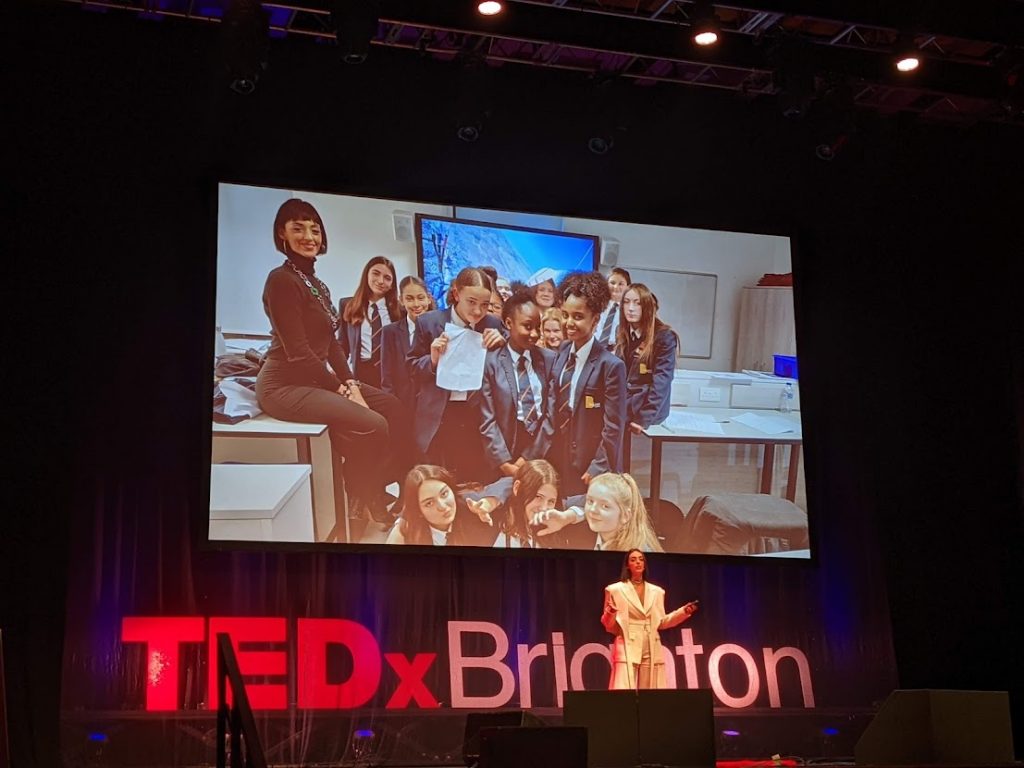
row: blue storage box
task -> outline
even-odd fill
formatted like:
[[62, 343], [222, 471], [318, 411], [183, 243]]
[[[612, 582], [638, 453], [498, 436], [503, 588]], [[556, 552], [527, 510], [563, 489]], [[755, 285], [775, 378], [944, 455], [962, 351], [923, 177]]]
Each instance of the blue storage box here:
[[798, 379], [797, 357], [793, 356], [774, 354], [774, 375], [781, 377]]

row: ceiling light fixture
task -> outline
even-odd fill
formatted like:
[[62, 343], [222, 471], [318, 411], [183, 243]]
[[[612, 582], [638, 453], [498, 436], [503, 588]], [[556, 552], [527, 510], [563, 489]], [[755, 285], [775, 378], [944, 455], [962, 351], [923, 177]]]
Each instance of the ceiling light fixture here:
[[376, 36], [379, 24], [379, 12], [377, 0], [335, 0], [332, 6], [331, 18], [333, 25], [341, 59], [347, 64], [361, 64], [367, 59], [372, 41]]
[[504, 9], [503, 3], [496, 0], [483, 0], [477, 4], [477, 9], [480, 14], [486, 16], [494, 16], [501, 13]]
[[255, 91], [261, 75], [267, 69], [269, 46], [269, 16], [258, 0], [231, 0], [226, 7], [220, 31], [224, 65], [229, 89], [241, 95], [249, 95]]
[[921, 64], [921, 51], [915, 43], [912, 35], [902, 34], [898, 39], [894, 51], [894, 64], [896, 69], [902, 73], [908, 73], [917, 70]]
[[694, 44], [702, 47], [706, 47], [716, 44], [720, 38], [720, 25], [711, 3], [706, 0], [701, 0], [695, 4], [695, 8], [691, 17], [691, 39]]

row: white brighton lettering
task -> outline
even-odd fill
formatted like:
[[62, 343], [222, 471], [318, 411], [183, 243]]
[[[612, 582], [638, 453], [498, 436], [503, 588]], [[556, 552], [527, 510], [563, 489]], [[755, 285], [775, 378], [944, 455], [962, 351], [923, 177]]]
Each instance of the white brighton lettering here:
[[[715, 695], [724, 705], [734, 708], [742, 708], [750, 706], [756, 701], [760, 688], [760, 680], [753, 656], [741, 646], [730, 643], [717, 646], [710, 654], [708, 658], [708, 673], [712, 690]], [[745, 667], [747, 676], [747, 692], [741, 696], [733, 696], [726, 691], [720, 676], [720, 667], [721, 659], [726, 655], [735, 655], [741, 660]]]
[[[498, 625], [488, 622], [466, 621], [448, 621], [448, 634], [450, 681], [453, 708], [494, 708], [505, 706], [515, 693], [515, 680], [511, 669], [501, 661], [509, 651], [508, 637]], [[465, 694], [464, 679], [464, 672], [466, 668], [492, 670], [498, 675], [501, 685], [499, 692], [492, 696], [470, 696]], [[495, 641], [495, 651], [489, 655], [469, 657], [464, 656], [462, 650], [462, 633], [480, 633], [490, 635]]]
[[782, 707], [777, 668], [779, 661], [784, 658], [790, 658], [795, 662], [799, 677], [804, 708], [811, 708], [815, 707], [811, 678], [810, 667], [806, 654], [794, 647], [788, 646], [774, 650], [768, 647], [763, 648], [765, 667], [765, 680], [769, 698], [769, 706], [773, 708]]

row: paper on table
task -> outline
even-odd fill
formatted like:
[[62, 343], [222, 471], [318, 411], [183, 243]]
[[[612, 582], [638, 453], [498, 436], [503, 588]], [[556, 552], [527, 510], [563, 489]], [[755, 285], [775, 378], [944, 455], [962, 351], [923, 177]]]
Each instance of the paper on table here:
[[258, 404], [254, 389], [255, 380], [250, 378], [250, 385], [246, 386], [245, 382], [229, 378], [219, 381], [219, 389], [225, 397], [225, 401], [223, 409], [225, 415], [231, 417], [246, 416], [250, 417], [258, 415], [263, 412]]
[[732, 372], [708, 372], [708, 377], [712, 382], [719, 381], [728, 382], [732, 384], [744, 385], [748, 385], [752, 384], [753, 379], [749, 374]]
[[724, 431], [720, 423], [716, 422], [711, 414], [697, 413], [689, 413], [673, 411], [663, 423], [663, 426], [675, 432], [696, 432], [723, 435]]
[[438, 363], [436, 374], [436, 383], [439, 388], [452, 391], [464, 391], [479, 390], [481, 386], [484, 366], [487, 351], [483, 344], [483, 336], [479, 333], [447, 322], [444, 333], [448, 336], [448, 344]]
[[758, 415], [750, 412], [731, 417], [731, 421], [743, 424], [761, 432], [768, 434], [780, 434], [788, 432], [795, 432], [796, 429], [792, 423], [786, 419], [781, 417], [770, 417]]

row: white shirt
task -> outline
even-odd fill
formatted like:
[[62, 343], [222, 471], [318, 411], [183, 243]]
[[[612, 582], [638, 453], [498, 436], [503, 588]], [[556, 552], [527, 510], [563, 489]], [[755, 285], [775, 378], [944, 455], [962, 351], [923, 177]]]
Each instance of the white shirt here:
[[416, 328], [416, 323], [411, 317], [407, 316], [407, 323], [409, 338], [409, 343], [411, 349], [414, 341]]
[[[374, 302], [368, 302], [366, 309], [366, 316], [361, 326], [361, 330], [360, 359], [366, 361], [370, 360], [372, 355], [372, 332], [370, 320], [370, 308]], [[391, 319], [387, 308], [386, 301], [382, 298], [376, 302], [380, 316], [381, 323], [381, 327], [390, 323]]]
[[601, 551], [606, 551], [610, 548], [611, 541], [606, 541], [597, 533], [595, 543], [594, 550]]
[[[453, 306], [451, 309], [451, 318], [450, 322], [455, 325], [465, 328], [471, 328], [470, 324], [463, 320], [458, 314]], [[467, 401], [469, 396], [469, 391], [460, 391], [452, 390], [448, 401]]]
[[569, 408], [573, 409], [576, 399], [576, 391], [578, 382], [583, 368], [590, 355], [592, 348], [596, 341], [596, 336], [592, 335], [590, 339], [581, 347], [575, 351], [576, 360], [573, 372], [570, 393]]
[[[539, 417], [541, 413], [541, 401], [542, 391], [540, 379], [536, 373], [532, 363], [532, 357], [528, 354], [521, 354], [517, 352], [510, 346], [508, 348], [512, 358], [514, 375], [518, 388], [519, 368], [519, 358], [524, 357], [526, 361], [526, 368], [528, 377], [533, 393], [536, 415]], [[520, 422], [525, 422], [521, 399], [522, 393], [518, 393], [517, 404], [517, 417]]]
[[447, 537], [450, 531], [451, 530], [440, 530], [428, 525], [431, 535], [433, 546], [447, 546]]

